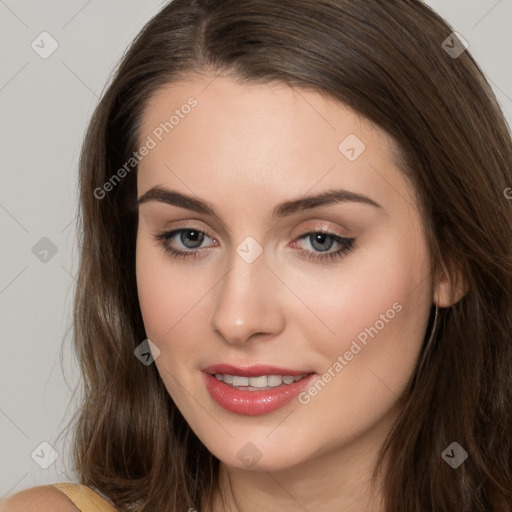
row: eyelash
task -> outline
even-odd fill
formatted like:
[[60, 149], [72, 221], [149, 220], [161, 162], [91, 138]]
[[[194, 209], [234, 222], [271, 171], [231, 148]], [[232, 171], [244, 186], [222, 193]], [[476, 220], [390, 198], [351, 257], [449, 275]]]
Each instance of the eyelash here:
[[[304, 239], [311, 235], [322, 234], [330, 236], [335, 243], [339, 243], [342, 247], [336, 251], [322, 253], [314, 252], [302, 249], [298, 249], [299, 253], [312, 260], [318, 260], [326, 262], [341, 258], [350, 252], [355, 248], [355, 238], [350, 238], [342, 237], [326, 230], [309, 231], [299, 236], [297, 240]], [[199, 249], [193, 249], [186, 251], [177, 250], [168, 245], [168, 241], [178, 234], [188, 231], [193, 231], [208, 236], [205, 232], [194, 228], [181, 228], [179, 229], [155, 234], [154, 237], [159, 243], [163, 247], [164, 251], [174, 258], [184, 258], [193, 257], [191, 258], [202, 257], [198, 254], [203, 251]]]

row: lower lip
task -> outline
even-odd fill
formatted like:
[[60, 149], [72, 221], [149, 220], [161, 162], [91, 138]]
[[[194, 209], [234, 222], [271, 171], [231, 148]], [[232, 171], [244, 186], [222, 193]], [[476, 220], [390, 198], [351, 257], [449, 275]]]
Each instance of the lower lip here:
[[260, 391], [256, 391], [240, 390], [232, 387], [219, 380], [211, 374], [204, 373], [207, 389], [213, 399], [222, 407], [228, 411], [238, 414], [252, 416], [267, 414], [276, 410], [288, 403], [302, 391], [310, 385], [311, 381], [315, 378], [316, 374], [311, 374], [296, 382], [286, 385], [281, 385], [274, 388]]

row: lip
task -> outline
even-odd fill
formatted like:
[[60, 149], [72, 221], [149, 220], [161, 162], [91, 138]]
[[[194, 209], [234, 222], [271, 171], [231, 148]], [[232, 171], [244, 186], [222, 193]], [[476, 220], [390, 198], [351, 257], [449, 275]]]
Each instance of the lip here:
[[[302, 391], [310, 385], [317, 375], [310, 372], [285, 370], [265, 365], [260, 365], [243, 369], [227, 365], [215, 365], [203, 370], [203, 376], [207, 390], [214, 401], [227, 411], [240, 415], [255, 416], [271, 413], [286, 405]], [[238, 390], [217, 379], [212, 373], [221, 373], [240, 376], [277, 375], [290, 375], [295, 376], [309, 374], [299, 381], [286, 385], [282, 385], [269, 389], [260, 391]]]
[[311, 370], [294, 370], [281, 368], [265, 364], [254, 365], [243, 367], [237, 367], [227, 364], [217, 364], [203, 368], [202, 371], [211, 375], [218, 374], [226, 374], [236, 376], [254, 377], [264, 375], [271, 375], [294, 376], [303, 375], [311, 373], [315, 373]]

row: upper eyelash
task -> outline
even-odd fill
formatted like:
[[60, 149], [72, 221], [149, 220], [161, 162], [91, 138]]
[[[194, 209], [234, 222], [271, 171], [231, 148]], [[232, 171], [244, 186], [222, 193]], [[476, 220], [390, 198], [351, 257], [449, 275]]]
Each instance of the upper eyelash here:
[[[330, 231], [320, 229], [306, 232], [300, 235], [297, 240], [302, 239], [314, 234], [325, 234], [330, 236], [338, 243], [343, 246], [336, 251], [323, 253], [319, 252], [310, 251], [302, 249], [296, 249], [302, 254], [311, 259], [329, 261], [336, 258], [340, 258], [355, 248], [355, 238], [342, 237]], [[192, 227], [188, 228], [182, 228], [170, 231], [155, 234], [154, 238], [158, 240], [165, 251], [173, 257], [179, 257], [183, 258], [194, 257], [200, 257], [199, 253], [203, 251], [199, 249], [194, 249], [186, 251], [177, 250], [169, 246], [167, 242], [177, 234], [186, 231], [193, 230], [208, 236], [205, 232]]]
[[336, 258], [340, 258], [347, 254], [355, 248], [355, 238], [342, 237], [331, 232], [322, 229], [318, 230], [309, 231], [301, 235], [297, 239], [299, 240], [307, 237], [313, 234], [325, 234], [331, 236], [335, 242], [340, 244], [341, 248], [336, 251], [323, 253], [321, 252], [310, 251], [303, 249], [298, 249], [299, 253], [300, 253], [311, 259], [319, 260], [330, 261]]
[[191, 228], [182, 228], [170, 231], [159, 233], [154, 235], [154, 238], [158, 240], [165, 251], [173, 257], [180, 257], [184, 258], [191, 257], [199, 257], [199, 249], [184, 251], [174, 249], [170, 247], [167, 243], [168, 240], [173, 237], [180, 232], [193, 230], [208, 236], [204, 231], [199, 230], [195, 228], [189, 227]]

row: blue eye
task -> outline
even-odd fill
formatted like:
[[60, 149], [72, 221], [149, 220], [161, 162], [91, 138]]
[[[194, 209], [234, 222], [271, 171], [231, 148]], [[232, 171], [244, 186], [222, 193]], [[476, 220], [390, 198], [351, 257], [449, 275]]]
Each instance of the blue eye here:
[[[327, 231], [312, 231], [300, 236], [297, 240], [308, 240], [313, 250], [297, 249], [300, 254], [310, 259], [325, 261], [330, 261], [336, 258], [340, 258], [351, 251], [355, 245], [355, 238], [346, 238]], [[205, 240], [210, 237], [204, 232], [194, 228], [183, 228], [175, 230], [161, 233], [154, 235], [155, 239], [159, 241], [165, 252], [176, 258], [201, 257], [204, 251], [199, 249]], [[174, 241], [175, 243], [179, 242], [185, 249], [177, 249], [170, 244]], [[334, 251], [331, 250], [334, 245], [339, 245], [338, 249]]]
[[[160, 241], [160, 243], [166, 252], [175, 257], [181, 257], [185, 258], [191, 256], [195, 257], [199, 256], [198, 251], [193, 249], [199, 248], [206, 237], [211, 238], [202, 231], [192, 228], [181, 228], [183, 229], [174, 230], [169, 232], [165, 232], [155, 235], [155, 238]], [[172, 248], [169, 242], [176, 238], [176, 235], [179, 235], [179, 241], [185, 248], [191, 250], [183, 250]]]
[[[351, 251], [355, 245], [355, 238], [346, 238], [327, 231], [315, 231], [304, 234], [298, 240], [307, 239], [310, 243], [311, 247], [319, 252], [315, 252], [299, 249], [300, 253], [311, 259], [317, 259], [330, 261], [335, 258], [340, 258]], [[336, 244], [340, 246], [336, 251], [327, 252]]]

